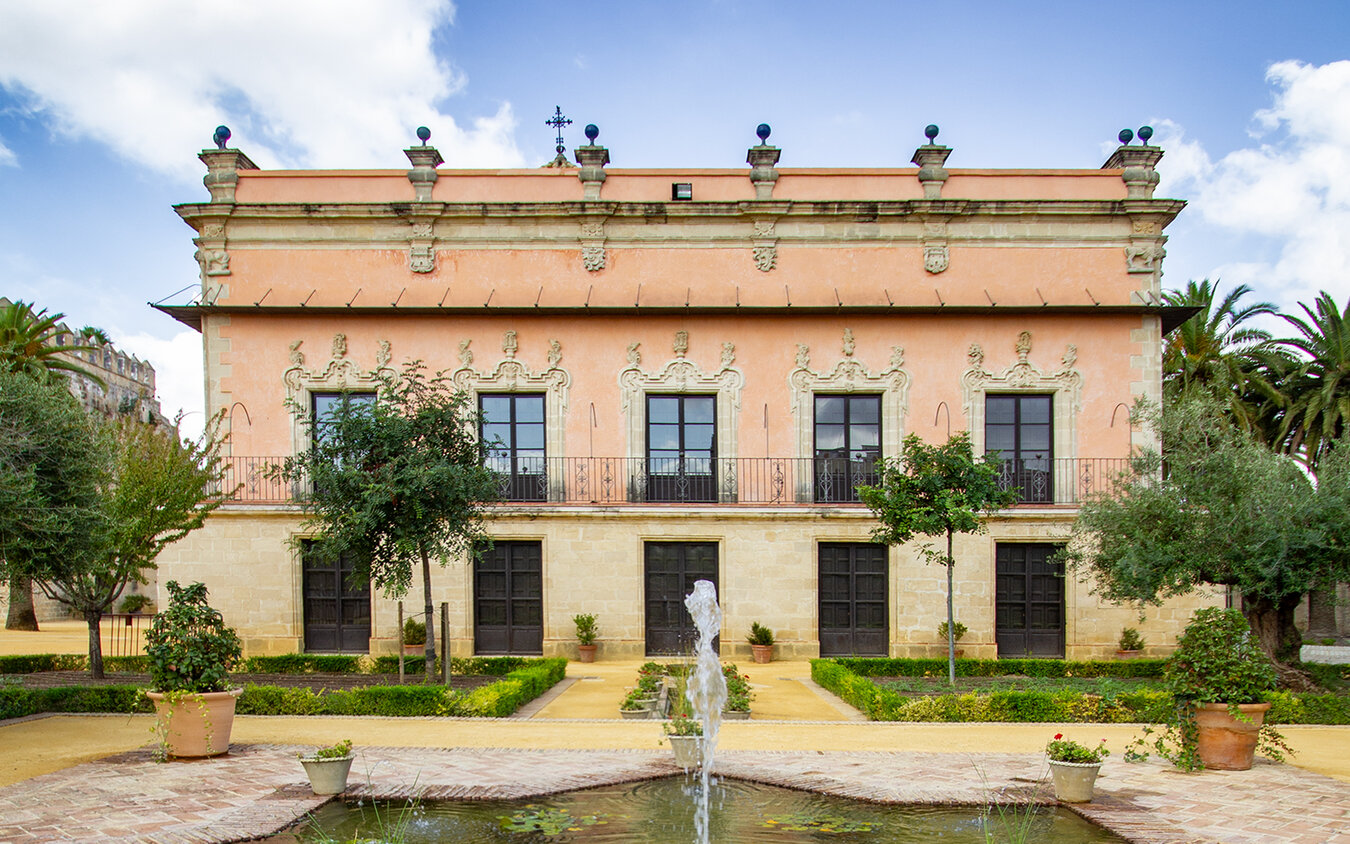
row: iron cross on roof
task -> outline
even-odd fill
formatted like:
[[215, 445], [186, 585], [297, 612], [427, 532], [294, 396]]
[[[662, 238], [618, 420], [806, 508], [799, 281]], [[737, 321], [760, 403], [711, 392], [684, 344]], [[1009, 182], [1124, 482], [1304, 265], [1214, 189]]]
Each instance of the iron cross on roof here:
[[557, 132], [556, 143], [556, 152], [560, 154], [564, 152], [565, 148], [561, 132], [564, 126], [571, 125], [573, 121], [565, 117], [561, 113], [560, 106], [555, 106], [555, 115], [550, 119], [545, 121], [546, 125], [554, 126]]

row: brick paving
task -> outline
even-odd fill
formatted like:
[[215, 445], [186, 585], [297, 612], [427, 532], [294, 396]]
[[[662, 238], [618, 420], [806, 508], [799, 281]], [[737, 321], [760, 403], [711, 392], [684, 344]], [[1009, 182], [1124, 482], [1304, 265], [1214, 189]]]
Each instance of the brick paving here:
[[[0, 842], [94, 841], [103, 842], [233, 842], [260, 838], [278, 831], [328, 800], [310, 795], [294, 746], [234, 744], [228, 756], [193, 762], [155, 763], [147, 750], [124, 753], [27, 780], [0, 790]], [[1350, 841], [1350, 784], [1289, 766], [1259, 762], [1252, 771], [1181, 774], [1158, 762], [1131, 764], [1108, 758], [1098, 783], [1098, 800], [1074, 809], [1132, 841], [1147, 844], [1328, 844]], [[1043, 759], [1039, 754], [973, 753], [735, 751], [718, 754], [719, 775], [882, 802], [933, 804], [983, 804], [991, 793], [1007, 803], [1048, 798]], [[353, 770], [351, 796], [399, 799], [418, 796], [433, 799], [510, 799], [534, 797], [584, 787], [650, 779], [678, 772], [666, 750], [574, 750], [362, 748]]]

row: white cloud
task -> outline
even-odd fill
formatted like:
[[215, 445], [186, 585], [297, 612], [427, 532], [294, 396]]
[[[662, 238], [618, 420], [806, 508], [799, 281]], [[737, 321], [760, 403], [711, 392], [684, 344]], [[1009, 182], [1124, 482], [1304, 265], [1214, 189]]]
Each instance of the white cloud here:
[[1176, 124], [1160, 121], [1158, 139], [1166, 149], [1164, 195], [1193, 195], [1192, 208], [1207, 222], [1256, 241], [1274, 239], [1277, 253], [1267, 262], [1234, 262], [1216, 269], [1214, 277], [1223, 277], [1224, 284], [1250, 282], [1262, 298], [1273, 300], [1286, 312], [1295, 312], [1295, 302], [1310, 302], [1321, 289], [1329, 291], [1343, 304], [1350, 293], [1350, 60], [1317, 66], [1286, 60], [1270, 66], [1266, 79], [1275, 86], [1274, 105], [1255, 114], [1254, 144], [1232, 151], [1215, 161]]
[[195, 437], [201, 433], [205, 420], [203, 414], [204, 405], [202, 351], [202, 336], [195, 331], [185, 329], [167, 340], [144, 333], [124, 335], [114, 333], [112, 339], [118, 348], [148, 362], [154, 367], [156, 375], [156, 394], [160, 401], [163, 414], [171, 420], [180, 413], [185, 414], [180, 431], [186, 436]]
[[17, 158], [11, 149], [6, 146], [2, 139], [0, 139], [0, 166], [17, 166]]
[[452, 20], [455, 9], [449, 0], [291, 0], [281, 3], [183, 3], [178, 0], [120, 0], [116, 3], [89, 3], [70, 0], [10, 0], [0, 11], [0, 84], [20, 95], [32, 111], [48, 119], [59, 132], [103, 141], [122, 156], [159, 171], [194, 180], [202, 174], [194, 152], [209, 145], [215, 125], [225, 123], [234, 132], [231, 141], [263, 167], [404, 167], [401, 150], [416, 141], [414, 128], [426, 124], [450, 166], [520, 166], [524, 160], [511, 135], [516, 123], [508, 102], [494, 114], [462, 124], [437, 106], [465, 86], [465, 78], [433, 53], [431, 32]]

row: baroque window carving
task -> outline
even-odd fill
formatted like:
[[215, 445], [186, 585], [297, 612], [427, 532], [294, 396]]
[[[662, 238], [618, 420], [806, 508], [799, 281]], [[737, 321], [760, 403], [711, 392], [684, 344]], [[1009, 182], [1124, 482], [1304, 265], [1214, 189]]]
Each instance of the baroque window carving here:
[[549, 340], [548, 368], [536, 372], [516, 358], [518, 347], [517, 332], [511, 330], [504, 333], [502, 344], [503, 357], [490, 371], [474, 369], [472, 365], [474, 357], [469, 348], [470, 340], [464, 340], [459, 343], [461, 366], [450, 377], [456, 387], [470, 395], [472, 404], [476, 407], [479, 393], [537, 392], [545, 394], [545, 421], [546, 453], [551, 457], [569, 457], [565, 447], [565, 423], [569, 400], [571, 378], [569, 372], [561, 367], [563, 352], [559, 340]]
[[1055, 457], [1072, 458], [1077, 457], [1076, 421], [1082, 407], [1083, 375], [1076, 369], [1077, 351], [1076, 345], [1068, 344], [1059, 368], [1048, 372], [1036, 367], [1029, 359], [1032, 347], [1032, 332], [1022, 331], [1013, 346], [1018, 360], [997, 374], [985, 369], [985, 353], [979, 343], [972, 343], [968, 351], [968, 367], [962, 376], [961, 383], [963, 406], [975, 453], [983, 454], [985, 450], [985, 395], [990, 394], [1053, 393]]
[[348, 354], [347, 336], [340, 332], [333, 336], [330, 357], [321, 368], [306, 368], [306, 355], [301, 350], [304, 340], [298, 338], [289, 345], [290, 367], [283, 372], [283, 380], [287, 393], [286, 399], [293, 416], [292, 449], [295, 454], [306, 448], [309, 442], [307, 423], [310, 412], [311, 394], [317, 392], [374, 392], [385, 377], [393, 377], [397, 374], [390, 364], [392, 358], [391, 343], [387, 340], [378, 341], [374, 369], [362, 369]]

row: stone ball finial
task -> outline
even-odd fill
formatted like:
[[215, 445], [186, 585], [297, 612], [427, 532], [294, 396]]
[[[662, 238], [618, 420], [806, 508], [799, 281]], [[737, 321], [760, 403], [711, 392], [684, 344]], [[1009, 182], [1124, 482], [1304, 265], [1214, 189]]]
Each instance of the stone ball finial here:
[[756, 129], [756, 134], [762, 144], [768, 143], [766, 142], [771, 133], [771, 127], [766, 123], [760, 123]]
[[1153, 127], [1146, 125], [1139, 128], [1137, 134], [1142, 144], [1148, 145], [1150, 140], [1154, 133]]
[[231, 132], [227, 126], [223, 125], [216, 126], [213, 136], [213, 141], [219, 149], [225, 149], [227, 143], [231, 136]]
[[424, 146], [431, 137], [431, 132], [427, 126], [421, 126], [416, 129], [416, 135]]
[[1134, 134], [1129, 128], [1120, 130], [1118, 138], [1122, 145], [1127, 145], [1132, 141]]
[[928, 124], [924, 130], [924, 134], [929, 144], [933, 144], [940, 131], [938, 126], [935, 124]]
[[589, 142], [593, 145], [599, 134], [599, 127], [595, 124], [591, 123], [586, 125], [584, 129], [584, 133]]

